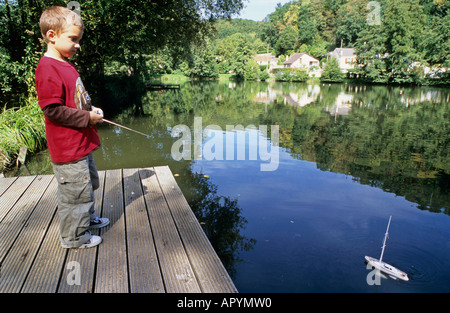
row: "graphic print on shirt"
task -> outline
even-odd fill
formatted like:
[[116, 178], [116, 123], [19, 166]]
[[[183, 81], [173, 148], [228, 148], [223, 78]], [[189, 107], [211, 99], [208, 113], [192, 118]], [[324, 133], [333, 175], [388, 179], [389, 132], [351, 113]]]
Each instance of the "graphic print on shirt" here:
[[78, 77], [76, 81], [75, 99], [75, 104], [78, 109], [90, 111], [91, 109], [91, 100], [89, 95], [85, 89], [80, 77]]

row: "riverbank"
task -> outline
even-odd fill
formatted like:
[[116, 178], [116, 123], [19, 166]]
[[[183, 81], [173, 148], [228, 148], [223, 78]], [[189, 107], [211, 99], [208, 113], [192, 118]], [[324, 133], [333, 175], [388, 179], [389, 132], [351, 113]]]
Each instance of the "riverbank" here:
[[[450, 87], [450, 79], [445, 79], [427, 78], [422, 80], [420, 84], [407, 84], [374, 82], [364, 78], [346, 77], [340, 83], [366, 84], [373, 85], [391, 85], [396, 86], [400, 85], [409, 86], [425, 86], [446, 87]], [[189, 81], [193, 79], [185, 75], [171, 74], [152, 75], [151, 78], [153, 80], [168, 81]], [[210, 79], [213, 80], [234, 80], [236, 79], [234, 74], [219, 74], [218, 78]], [[309, 77], [305, 83], [318, 83], [322, 82], [320, 77]], [[264, 81], [273, 82], [277, 81], [276, 77], [272, 75]], [[327, 80], [326, 83], [330, 83]]]
[[15, 164], [21, 147], [26, 147], [29, 154], [34, 154], [47, 146], [46, 139], [44, 117], [36, 99], [30, 96], [20, 108], [2, 109], [0, 116], [0, 172], [2, 173]]

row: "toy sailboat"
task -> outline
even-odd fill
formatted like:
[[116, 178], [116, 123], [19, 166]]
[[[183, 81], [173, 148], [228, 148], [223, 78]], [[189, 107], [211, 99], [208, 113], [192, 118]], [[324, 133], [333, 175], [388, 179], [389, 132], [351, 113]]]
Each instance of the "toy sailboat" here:
[[388, 224], [383, 243], [381, 255], [379, 260], [375, 258], [369, 256], [365, 256], [366, 261], [373, 267], [388, 275], [393, 278], [398, 279], [400, 279], [404, 281], [408, 281], [409, 279], [407, 275], [407, 274], [393, 266], [382, 261], [386, 244], [386, 242], [388, 235], [389, 228], [392, 216], [390, 216]]

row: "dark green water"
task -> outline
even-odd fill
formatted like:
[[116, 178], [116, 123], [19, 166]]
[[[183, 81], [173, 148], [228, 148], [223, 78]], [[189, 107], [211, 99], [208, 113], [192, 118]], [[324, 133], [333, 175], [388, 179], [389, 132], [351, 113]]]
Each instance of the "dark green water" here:
[[[121, 114], [111, 117], [114, 121], [147, 134], [149, 138], [104, 123], [98, 128], [103, 146], [94, 153], [98, 170], [169, 165], [190, 204], [241, 292], [450, 292], [450, 125], [449, 90], [424, 87], [400, 87], [275, 83], [239, 83], [227, 81], [184, 83], [179, 90], [147, 91], [140, 103], [122, 110]], [[382, 278], [379, 285], [372, 285], [366, 280], [371, 271], [365, 267], [364, 255], [379, 257], [388, 219], [393, 215], [384, 260], [409, 274], [409, 283]], [[52, 173], [46, 151], [27, 163], [28, 170], [34, 174]], [[174, 159], [174, 146], [182, 158], [179, 162]], [[175, 130], [185, 130], [173, 137]], [[109, 107], [103, 107], [107, 117]], [[261, 170], [270, 164], [270, 170]]]

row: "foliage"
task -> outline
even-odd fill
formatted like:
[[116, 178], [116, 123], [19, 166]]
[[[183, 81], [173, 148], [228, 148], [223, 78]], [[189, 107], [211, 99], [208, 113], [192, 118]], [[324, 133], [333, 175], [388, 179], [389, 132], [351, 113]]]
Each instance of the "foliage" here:
[[229, 70], [235, 74], [238, 79], [244, 78], [246, 65], [250, 58], [251, 52], [246, 39], [242, 34], [239, 33], [232, 36], [232, 43], [234, 47], [231, 52], [231, 54], [228, 60], [229, 66]]
[[29, 96], [35, 95], [34, 80], [34, 70], [37, 65], [41, 48], [41, 44], [39, 40], [40, 32], [37, 22], [40, 15], [39, 10], [42, 8], [43, 0], [38, 0], [31, 4], [27, 1], [21, 2], [21, 6], [17, 2], [5, 1], [0, 3], [0, 103], [8, 103], [9, 108], [24, 101]]
[[246, 63], [245, 70], [244, 78], [247, 80], [258, 80], [259, 78], [260, 67], [255, 60], [251, 59]]
[[318, 33], [317, 27], [316, 27], [314, 18], [311, 11], [312, 4], [305, 4], [300, 6], [298, 16], [298, 37], [300, 44], [304, 44], [309, 45], [313, 43]]
[[[88, 0], [80, 4], [82, 8], [81, 13], [86, 25], [86, 31], [83, 45], [87, 47], [80, 57], [80, 62], [85, 62], [83, 68], [89, 68], [101, 71], [105, 61], [115, 60], [128, 65], [134, 74], [138, 74], [144, 69], [141, 55], [150, 54], [164, 47], [189, 47], [190, 43], [198, 42], [210, 33], [213, 20], [226, 17], [238, 13], [244, 3], [240, 0], [213, 1], [207, 0], [191, 0], [185, 1], [177, 0], [169, 1], [117, 0], [113, 1], [97, 0]], [[89, 63], [92, 58], [97, 62]]]
[[325, 66], [321, 76], [321, 81], [326, 82], [342, 82], [344, 78], [344, 74], [340, 70], [338, 61], [336, 58], [332, 57]]
[[305, 82], [309, 77], [307, 72], [306, 69], [292, 68], [280, 68], [274, 70], [275, 78], [277, 81], [290, 82]]
[[310, 45], [304, 44], [303, 43], [297, 51], [300, 52], [305, 52], [317, 58], [322, 59], [326, 59], [327, 50], [327, 45], [325, 41], [323, 40], [318, 40], [320, 41], [316, 41]]
[[24, 67], [22, 64], [16, 61], [11, 61], [10, 55], [0, 52], [0, 89], [3, 95], [8, 94], [12, 92], [14, 88], [13, 86], [18, 85], [22, 76], [21, 73], [23, 71]]
[[336, 14], [336, 37], [341, 39], [343, 44], [345, 47], [353, 45], [359, 36], [364, 27], [367, 23], [367, 14], [369, 13], [367, 10], [367, 0], [355, 0], [353, 1], [349, 1], [346, 3], [342, 4]]
[[44, 117], [39, 106], [38, 106], [36, 98], [30, 98], [26, 100], [26, 105], [18, 108], [3, 109], [0, 115], [0, 172], [5, 170], [5, 168], [11, 164], [16, 155], [18, 154], [21, 147], [27, 147], [30, 154], [34, 153], [45, 147], [46, 147], [46, 137], [44, 121]]
[[269, 74], [266, 70], [262, 69], [260, 69], [259, 75], [259, 79], [262, 81], [267, 81], [265, 80], [269, 79], [270, 75]]
[[194, 46], [193, 49], [192, 58], [192, 62], [186, 67], [185, 74], [188, 76], [199, 78], [217, 78], [219, 74], [218, 67], [215, 57], [210, 49], [203, 46]]
[[296, 44], [298, 35], [299, 32], [292, 27], [286, 27], [280, 34], [275, 46], [275, 51], [277, 55], [290, 53], [294, 48]]
[[[426, 67], [438, 70], [449, 66], [446, 60], [449, 53], [449, 32], [450, 26], [447, 22], [449, 4], [439, 7], [431, 1], [409, 1], [387, 0], [382, 2], [382, 8], [383, 14], [379, 25], [366, 25], [360, 34], [355, 46], [362, 66], [360, 72], [363, 77], [367, 77], [371, 81], [378, 82], [411, 83], [419, 84], [424, 82]], [[435, 35], [436, 30], [440, 31], [441, 35]]]
[[246, 34], [250, 38], [254, 38], [258, 36], [256, 36], [260, 31], [260, 27], [265, 23], [261, 22], [257, 22], [250, 20], [241, 19], [219, 19], [215, 24], [214, 38], [217, 40], [223, 40], [232, 35], [237, 33]]
[[423, 9], [418, 0], [413, 0], [401, 2], [392, 0], [387, 0], [385, 12], [383, 20], [384, 24], [385, 44], [386, 52], [389, 53], [389, 58], [386, 59], [388, 70], [392, 70], [391, 80], [394, 82], [415, 82], [417, 74], [410, 70], [412, 63], [423, 60], [418, 47], [422, 37], [423, 24], [425, 23], [425, 16], [423, 13]]
[[366, 27], [361, 33], [355, 44], [358, 56], [358, 60], [360, 65], [356, 67], [356, 73], [366, 77], [369, 81], [377, 83], [386, 83], [388, 79], [386, 64], [384, 60], [385, 56], [384, 43], [384, 39], [382, 33], [382, 26], [377, 26], [375, 25], [370, 27]]

